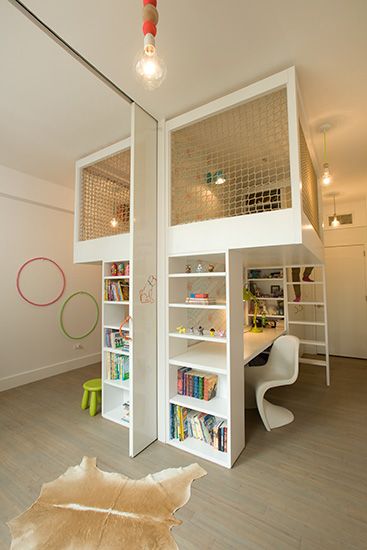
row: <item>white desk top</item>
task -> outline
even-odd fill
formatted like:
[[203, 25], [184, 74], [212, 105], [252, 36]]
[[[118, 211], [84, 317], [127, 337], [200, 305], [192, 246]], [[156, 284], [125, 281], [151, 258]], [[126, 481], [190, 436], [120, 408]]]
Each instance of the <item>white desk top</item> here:
[[255, 357], [266, 349], [280, 336], [286, 333], [286, 331], [284, 327], [281, 326], [277, 328], [267, 328], [262, 331], [264, 332], [258, 333], [248, 332], [244, 333], [244, 363], [247, 364]]
[[[226, 347], [223, 343], [209, 342], [202, 342], [189, 347], [186, 352], [171, 359], [170, 362], [173, 364], [195, 368], [195, 365], [220, 374], [226, 372]], [[267, 328], [261, 333], [248, 332], [244, 333], [244, 364], [246, 364], [267, 348], [280, 336], [287, 331], [281, 326], [275, 329]]]

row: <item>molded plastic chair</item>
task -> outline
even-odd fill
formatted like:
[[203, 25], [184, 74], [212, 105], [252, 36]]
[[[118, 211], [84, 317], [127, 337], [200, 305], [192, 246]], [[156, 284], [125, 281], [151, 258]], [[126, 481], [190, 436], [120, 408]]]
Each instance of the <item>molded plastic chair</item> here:
[[292, 422], [295, 419], [293, 413], [285, 408], [272, 404], [264, 398], [265, 393], [271, 388], [280, 386], [293, 384], [298, 378], [299, 366], [299, 340], [296, 336], [286, 335], [278, 338], [274, 343], [267, 362], [264, 366], [256, 367], [249, 367], [245, 368], [246, 391], [246, 408], [253, 408], [257, 407], [264, 425], [269, 432], [272, 429], [280, 427]]
[[97, 412], [97, 407], [101, 400], [101, 395], [102, 383], [100, 378], [95, 379], [91, 379], [85, 382], [83, 386], [84, 391], [81, 406], [83, 410], [89, 407], [90, 416], [95, 416]]

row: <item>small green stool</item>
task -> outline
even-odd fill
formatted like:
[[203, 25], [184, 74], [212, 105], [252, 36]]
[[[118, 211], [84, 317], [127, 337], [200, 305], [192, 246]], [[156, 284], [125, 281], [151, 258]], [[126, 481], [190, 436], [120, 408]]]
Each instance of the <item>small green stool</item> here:
[[97, 412], [97, 406], [101, 401], [101, 391], [102, 383], [100, 378], [97, 378], [86, 381], [83, 385], [84, 392], [81, 404], [81, 408], [84, 410], [89, 406], [89, 410], [90, 416], [95, 416]]

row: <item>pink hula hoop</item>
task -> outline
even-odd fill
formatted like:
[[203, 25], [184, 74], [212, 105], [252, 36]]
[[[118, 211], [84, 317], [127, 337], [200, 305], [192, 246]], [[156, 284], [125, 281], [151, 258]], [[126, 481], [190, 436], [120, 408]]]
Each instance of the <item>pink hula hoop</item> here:
[[[21, 297], [27, 302], [34, 306], [43, 307], [48, 306], [56, 302], [61, 297], [64, 292], [66, 284], [65, 274], [61, 267], [53, 260], [49, 258], [45, 257], [34, 257], [27, 261], [19, 268], [16, 279], [16, 284], [17, 290]], [[60, 292], [56, 298], [46, 303], [37, 303], [32, 301], [25, 296], [22, 291], [20, 287], [20, 280], [21, 274], [24, 268], [29, 264], [33, 262], [38, 260], [47, 261], [55, 265], [61, 274], [62, 278], [62, 288]]]

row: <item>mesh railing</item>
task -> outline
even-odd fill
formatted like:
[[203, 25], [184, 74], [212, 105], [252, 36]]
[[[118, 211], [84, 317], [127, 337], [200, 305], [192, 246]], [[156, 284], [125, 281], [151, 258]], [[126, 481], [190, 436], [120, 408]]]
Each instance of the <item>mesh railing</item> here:
[[82, 169], [81, 189], [79, 239], [82, 241], [129, 232], [130, 218], [130, 149], [127, 149]]
[[301, 126], [299, 123], [300, 147], [300, 164], [301, 170], [302, 192], [303, 211], [318, 234], [320, 231], [319, 216], [318, 201], [318, 195], [317, 178], [304, 134]]
[[230, 217], [291, 207], [291, 190], [289, 156], [287, 102], [286, 89], [281, 89], [172, 132], [171, 137], [171, 225], [182, 224], [218, 218]]

